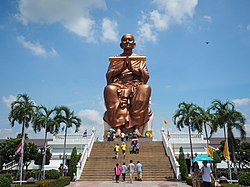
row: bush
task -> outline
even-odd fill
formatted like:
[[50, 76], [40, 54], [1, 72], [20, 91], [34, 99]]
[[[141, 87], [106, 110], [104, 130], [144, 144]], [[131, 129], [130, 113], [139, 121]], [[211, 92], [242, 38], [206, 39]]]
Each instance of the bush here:
[[233, 184], [221, 184], [221, 187], [239, 187], [241, 185]]
[[40, 172], [42, 171], [38, 170], [32, 170], [30, 174], [32, 178], [33, 177], [36, 181], [37, 180], [39, 179]]
[[60, 176], [60, 174], [58, 170], [53, 169], [51, 170], [45, 171], [45, 178], [48, 179], [58, 179]]
[[250, 172], [241, 172], [239, 176], [239, 184], [247, 186], [250, 186], [250, 179], [249, 181], [250, 177]]
[[180, 151], [178, 152], [180, 152], [179, 157], [179, 161], [178, 159], [180, 167], [181, 179], [184, 180], [185, 180], [188, 175], [188, 172], [185, 158], [184, 154], [183, 149], [184, 148], [180, 147]]
[[70, 175], [72, 181], [74, 174], [75, 172], [75, 175], [77, 170], [76, 166], [78, 162], [79, 158], [78, 160], [77, 150], [76, 147], [74, 147], [71, 153], [71, 156], [69, 164], [69, 177]]
[[11, 186], [11, 182], [8, 178], [3, 175], [0, 175], [0, 187], [10, 187]]
[[14, 175], [9, 173], [4, 173], [6, 174], [0, 174], [5, 177], [12, 183], [14, 178]]
[[61, 177], [58, 179], [52, 179], [39, 181], [36, 183], [38, 186], [39, 187], [63, 187], [69, 184], [70, 184], [70, 177], [66, 176], [67, 177]]
[[38, 184], [24, 184], [22, 185], [15, 185], [15, 187], [39, 187]]

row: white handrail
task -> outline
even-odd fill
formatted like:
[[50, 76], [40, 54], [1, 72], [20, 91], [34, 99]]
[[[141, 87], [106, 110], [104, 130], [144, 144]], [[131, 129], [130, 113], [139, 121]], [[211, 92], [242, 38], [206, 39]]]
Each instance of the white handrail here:
[[89, 157], [94, 143], [96, 131], [93, 128], [92, 133], [89, 143], [86, 145], [85, 146], [81, 156], [80, 160], [77, 165], [76, 168], [77, 166], [77, 171], [76, 180], [79, 180], [81, 176], [82, 172], [88, 157]]
[[3, 166], [3, 170], [7, 170], [12, 169], [12, 168], [17, 166], [18, 164], [19, 163], [14, 160], [12, 160], [12, 161], [6, 164], [4, 162]]
[[169, 158], [173, 169], [176, 177], [179, 181], [180, 179], [180, 173], [179, 166], [180, 168], [178, 161], [177, 161], [173, 152], [172, 148], [166, 139], [166, 136], [164, 132], [164, 129], [162, 129], [161, 132], [163, 144], [166, 152]]

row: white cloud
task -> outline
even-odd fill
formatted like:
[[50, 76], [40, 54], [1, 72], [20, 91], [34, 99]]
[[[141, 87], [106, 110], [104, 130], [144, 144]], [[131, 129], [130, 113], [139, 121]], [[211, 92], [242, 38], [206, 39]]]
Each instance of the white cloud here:
[[64, 0], [35, 0], [37, 1], [29, 0], [20, 0], [19, 7], [19, 13], [17, 17], [23, 24], [27, 24], [31, 22], [36, 23], [44, 23], [49, 24], [58, 23], [62, 24], [65, 28], [79, 36], [84, 37], [87, 41], [94, 42], [95, 40], [94, 34], [96, 33], [94, 26], [96, 25], [96, 21], [92, 17], [90, 13], [91, 9], [106, 9], [106, 5], [105, 0], [70, 0], [72, 1]]
[[167, 15], [161, 14], [160, 14], [158, 10], [152, 10], [154, 11], [150, 12], [150, 18], [153, 22], [154, 27], [158, 30], [160, 31], [165, 30], [168, 28], [169, 23], [169, 19]]
[[137, 32], [139, 36], [139, 40], [144, 41], [156, 41], [158, 32], [167, 30], [169, 26], [170, 23], [175, 23], [182, 24], [188, 17], [192, 17], [194, 13], [195, 8], [198, 4], [198, 0], [167, 0], [169, 1], [163, 0], [153, 0], [153, 2], [157, 7], [157, 9], [153, 10], [145, 14], [143, 11], [142, 14], [141, 20], [138, 21], [138, 28], [139, 28]]
[[139, 30], [136, 32], [139, 34], [138, 41], [151, 41], [155, 42], [157, 39], [157, 34], [154, 32], [153, 27], [153, 26], [147, 23], [143, 22], [138, 22]]
[[99, 112], [95, 110], [87, 109], [79, 111], [78, 115], [83, 121], [87, 120], [85, 121], [89, 121], [99, 125], [102, 124], [103, 124], [103, 120]]
[[16, 138], [16, 135], [14, 135], [13, 129], [9, 128], [11, 129], [3, 128], [5, 129], [0, 129], [0, 135], [1, 139], [6, 139], [11, 137], [12, 138]]
[[84, 109], [86, 110], [81, 110], [78, 114], [78, 115], [81, 119], [82, 120], [82, 124], [80, 128], [79, 127], [79, 132], [80, 134], [84, 132], [86, 128], [88, 131], [89, 134], [94, 127], [96, 130], [97, 137], [101, 138], [101, 140], [103, 135], [104, 123], [102, 117], [98, 111], [90, 109]]
[[167, 0], [169, 1], [163, 0], [154, 0], [153, 2], [157, 5], [158, 9], [163, 11], [163, 14], [165, 14], [170, 18], [179, 23], [180, 23], [188, 17], [192, 17], [196, 6], [198, 4], [198, 0]]
[[34, 55], [48, 57], [52, 57], [57, 56], [57, 54], [56, 50], [52, 48], [50, 51], [47, 51], [41, 44], [37, 42], [38, 43], [33, 43], [29, 41], [26, 40], [24, 36], [19, 36], [18, 35], [17, 40], [24, 48], [31, 50], [31, 51]]
[[205, 15], [204, 17], [203, 15], [203, 19], [208, 22], [212, 22], [212, 17], [210, 16]]
[[102, 34], [103, 38], [102, 37], [103, 41], [117, 41], [118, 39], [118, 34], [117, 25], [118, 25], [116, 21], [113, 20], [113, 21], [107, 18], [103, 18], [102, 23], [102, 30], [103, 36]]
[[7, 97], [3, 96], [2, 99], [4, 104], [9, 108], [11, 108], [11, 103], [12, 103], [17, 100], [17, 97], [15, 96], [9, 95], [11, 96], [5, 96]]
[[244, 98], [240, 99], [235, 99], [231, 101], [234, 103], [234, 104], [239, 106], [240, 105], [246, 105], [250, 103], [250, 98]]

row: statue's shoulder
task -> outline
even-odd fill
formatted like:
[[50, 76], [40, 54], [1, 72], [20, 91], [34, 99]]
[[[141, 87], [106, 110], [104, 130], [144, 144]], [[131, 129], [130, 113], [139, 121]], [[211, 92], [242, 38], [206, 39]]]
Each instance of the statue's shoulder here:
[[132, 53], [131, 57], [132, 56], [143, 56], [141, 55], [136, 53]]

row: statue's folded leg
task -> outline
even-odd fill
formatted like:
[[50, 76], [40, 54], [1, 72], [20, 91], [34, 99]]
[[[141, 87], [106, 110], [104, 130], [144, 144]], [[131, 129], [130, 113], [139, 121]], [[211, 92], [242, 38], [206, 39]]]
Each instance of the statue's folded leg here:
[[149, 85], [140, 85], [136, 88], [136, 92], [134, 96], [131, 101], [131, 107], [129, 111], [130, 111], [131, 120], [132, 126], [135, 126], [136, 132], [138, 136], [141, 136], [140, 127], [146, 124], [149, 120], [149, 109], [148, 111], [149, 105], [149, 101], [151, 93], [151, 89]]
[[121, 132], [121, 126], [126, 125], [124, 124], [130, 123], [130, 119], [128, 115], [128, 109], [125, 107], [121, 107], [120, 103], [120, 99], [118, 96], [118, 91], [117, 86], [113, 85], [109, 85], [105, 87], [104, 92], [105, 103], [107, 110], [104, 115], [104, 121], [108, 123], [111, 127], [116, 129], [117, 133], [115, 134], [118, 136], [120, 136]]

